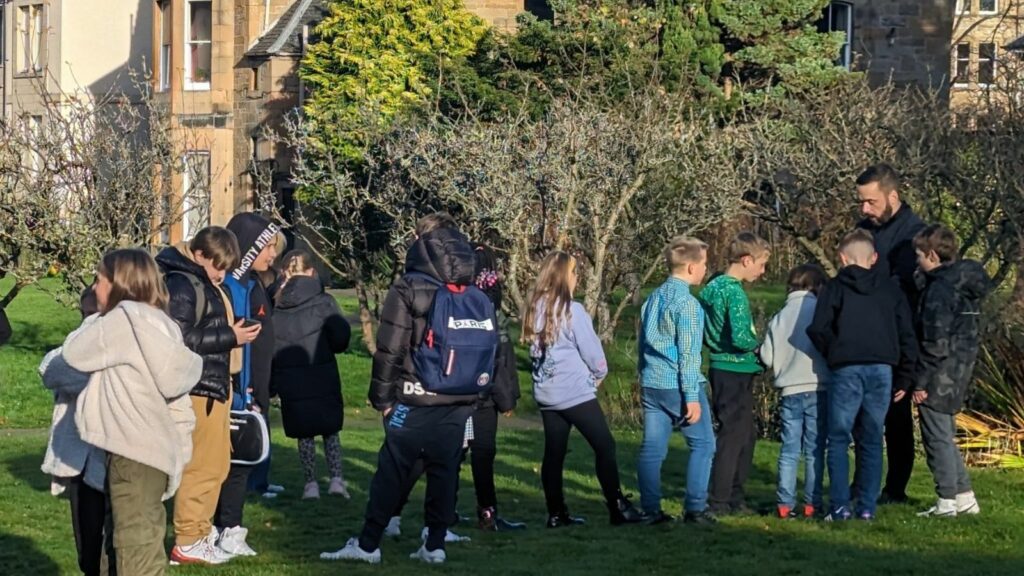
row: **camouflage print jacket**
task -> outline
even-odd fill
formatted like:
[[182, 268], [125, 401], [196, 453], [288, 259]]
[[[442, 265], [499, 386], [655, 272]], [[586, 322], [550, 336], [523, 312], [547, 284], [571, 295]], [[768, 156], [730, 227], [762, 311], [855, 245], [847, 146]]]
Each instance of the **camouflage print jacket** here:
[[954, 414], [962, 409], [971, 378], [979, 347], [979, 319], [981, 302], [991, 289], [991, 281], [981, 265], [970, 259], [945, 264], [919, 277], [922, 290], [918, 308], [917, 331], [920, 348], [915, 389], [927, 391], [928, 395], [925, 405], [939, 412]]

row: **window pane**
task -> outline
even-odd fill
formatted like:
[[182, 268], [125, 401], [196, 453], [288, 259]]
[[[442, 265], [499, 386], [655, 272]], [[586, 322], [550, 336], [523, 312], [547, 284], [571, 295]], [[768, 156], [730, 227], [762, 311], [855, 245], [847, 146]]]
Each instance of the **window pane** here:
[[997, 0], [979, 0], [979, 10], [982, 12], [996, 12], [998, 7]]
[[209, 225], [210, 203], [210, 161], [208, 153], [190, 153], [185, 156], [184, 192], [182, 209], [184, 218], [183, 225], [183, 234], [186, 239], [191, 238], [198, 230]]
[[954, 74], [954, 84], [967, 84], [969, 81], [970, 55], [970, 44], [957, 44], [956, 54], [956, 58]]
[[211, 41], [212, 37], [212, 2], [192, 2], [189, 4], [190, 10], [190, 41]]
[[170, 44], [172, 36], [172, 26], [171, 7], [170, 2], [165, 2], [161, 4], [162, 44]]
[[984, 43], [979, 45], [979, 76], [978, 80], [979, 84], [992, 84], [995, 74], [995, 44], [989, 43]]
[[191, 66], [191, 81], [197, 83], [205, 83], [210, 81], [211, 51], [211, 44], [207, 43], [203, 44], [190, 44], [189, 47]]

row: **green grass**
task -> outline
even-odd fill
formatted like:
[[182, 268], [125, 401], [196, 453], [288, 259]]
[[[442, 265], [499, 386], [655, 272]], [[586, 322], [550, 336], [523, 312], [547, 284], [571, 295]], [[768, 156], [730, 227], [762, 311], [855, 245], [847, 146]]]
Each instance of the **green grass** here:
[[[931, 495], [927, 471], [919, 464], [910, 493], [920, 500], [913, 506], [883, 507], [876, 522], [832, 526], [819, 522], [781, 521], [768, 517], [728, 518], [711, 530], [682, 525], [614, 528], [608, 526], [588, 446], [575, 434], [566, 469], [566, 498], [573, 512], [589, 518], [586, 526], [552, 532], [541, 527], [545, 515], [538, 470], [543, 438], [536, 428], [512, 430], [507, 428], [500, 432], [497, 483], [505, 515], [530, 523], [526, 533], [484, 534], [469, 526], [460, 529], [474, 541], [449, 546], [449, 563], [436, 573], [539, 574], [585, 575], [602, 574], [821, 574], [826, 576], [880, 574], [1016, 574], [1024, 564], [1024, 552], [1020, 545], [1024, 501], [1020, 472], [974, 471], [975, 488], [984, 509], [983, 516], [944, 520], [918, 519], [914, 514]], [[342, 436], [346, 475], [352, 489], [352, 501], [326, 497], [318, 502], [300, 501], [301, 478], [295, 446], [275, 430], [273, 480], [287, 486], [287, 492], [274, 501], [251, 499], [245, 510], [250, 542], [262, 555], [214, 568], [175, 568], [173, 574], [268, 575], [371, 574], [422, 574], [425, 568], [406, 557], [418, 547], [417, 534], [422, 524], [422, 484], [405, 512], [402, 538], [382, 544], [385, 567], [320, 562], [318, 553], [339, 547], [359, 530], [382, 431], [371, 420], [348, 413], [351, 423]], [[76, 561], [67, 502], [49, 496], [48, 479], [38, 470], [46, 440], [46, 432], [0, 432], [0, 574], [74, 574]], [[749, 495], [764, 509], [773, 503], [775, 444], [762, 441], [757, 450], [756, 467], [748, 487]], [[666, 510], [680, 513], [685, 453], [679, 438], [674, 438], [665, 469]], [[627, 490], [636, 486], [632, 473], [640, 436], [637, 432], [617, 431], [620, 465]], [[472, 514], [472, 480], [468, 470], [463, 471], [461, 512]]]
[[[543, 441], [529, 392], [526, 358], [520, 350], [521, 381], [524, 393], [519, 419], [504, 421], [500, 434], [497, 482], [504, 514], [530, 523], [530, 530], [517, 534], [484, 534], [465, 526], [474, 542], [449, 546], [450, 561], [437, 573], [540, 574], [770, 574], [1014, 574], [1024, 565], [1020, 536], [1024, 527], [1024, 475], [1020, 471], [972, 470], [983, 516], [946, 521], [921, 520], [913, 514], [933, 498], [929, 472], [919, 460], [910, 492], [917, 500], [913, 506], [884, 507], [875, 523], [831, 526], [816, 522], [780, 522], [769, 517], [729, 518], [711, 531], [682, 526], [609, 528], [592, 471], [592, 452], [575, 434], [566, 469], [566, 492], [571, 509], [590, 518], [587, 526], [554, 532], [540, 528], [545, 516], [539, 476]], [[337, 548], [358, 532], [382, 434], [376, 416], [364, 403], [371, 359], [358, 341], [350, 353], [340, 356], [346, 403], [346, 431], [342, 434], [346, 476], [352, 488], [352, 501], [326, 497], [318, 503], [298, 500], [302, 482], [295, 445], [276, 428], [273, 479], [289, 488], [277, 501], [252, 500], [245, 511], [251, 543], [262, 555], [220, 567], [174, 569], [179, 574], [265, 575], [366, 574], [421, 574], [425, 568], [406, 559], [416, 548], [422, 513], [422, 485], [405, 513], [406, 536], [383, 544], [385, 568], [320, 562], [318, 552]], [[77, 312], [57, 306], [47, 294], [30, 288], [9, 309], [15, 332], [13, 343], [0, 349], [0, 429], [0, 472], [0, 574], [75, 574], [76, 561], [67, 503], [49, 495], [48, 478], [39, 471], [53, 400], [40, 384], [34, 369], [45, 350], [57, 346], [78, 320]], [[625, 320], [617, 341], [607, 347], [613, 371], [601, 393], [607, 411], [627, 410], [636, 403], [632, 399], [635, 342], [631, 340], [632, 320]], [[769, 510], [774, 500], [776, 443], [760, 442], [748, 493], [756, 505]], [[679, 514], [684, 480], [685, 450], [680, 439], [674, 437], [664, 473], [667, 511]], [[641, 434], [635, 430], [619, 429], [616, 434], [624, 486], [635, 493], [634, 465]], [[782, 303], [778, 288], [754, 288], [751, 299], [770, 314]], [[472, 478], [465, 469], [461, 488], [463, 513], [472, 514]], [[352, 301], [341, 301], [347, 312], [352, 312]]]

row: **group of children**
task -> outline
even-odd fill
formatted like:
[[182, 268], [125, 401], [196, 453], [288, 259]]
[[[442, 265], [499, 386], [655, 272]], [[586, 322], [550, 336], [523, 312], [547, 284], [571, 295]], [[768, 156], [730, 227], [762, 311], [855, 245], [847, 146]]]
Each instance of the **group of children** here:
[[[960, 259], [956, 234], [942, 225], [921, 226], [905, 244], [916, 256], [915, 292], [909, 298], [889, 262], [880, 262], [872, 232], [860, 228], [844, 237], [837, 250], [842, 267], [833, 280], [817, 265], [798, 266], [789, 273], [786, 306], [771, 319], [763, 343], [757, 337], [742, 284], [759, 278], [771, 253], [768, 244], [751, 233], [740, 233], [727, 248], [728, 269], [708, 283], [696, 298], [690, 291], [706, 276], [706, 244], [691, 238], [674, 238], [665, 252], [670, 278], [652, 293], [643, 306], [639, 366], [645, 433], [638, 461], [638, 480], [646, 521], [657, 523], [672, 519], [661, 510], [660, 471], [672, 428], [680, 428], [690, 448], [684, 509], [686, 522], [714, 523], [718, 515], [750, 512], [742, 490], [752, 462], [754, 440], [753, 375], [768, 367], [781, 394], [780, 409], [782, 444], [778, 465], [777, 514], [782, 518], [823, 516], [826, 521], [873, 520], [882, 486], [883, 435], [894, 406], [906, 398], [917, 404], [927, 462], [936, 481], [937, 503], [919, 515], [946, 517], [980, 512], [962, 457], [955, 443], [955, 415], [962, 409], [978, 350], [980, 304], [992, 285], [980, 263]], [[863, 186], [888, 185], [885, 194], [895, 194], [893, 170], [884, 165], [869, 169], [857, 184]], [[710, 407], [718, 426], [717, 438], [713, 434], [701, 365], [702, 340], [710, 354]], [[897, 200], [887, 201], [874, 220], [882, 232], [900, 208]], [[801, 454], [806, 468], [803, 507], [797, 507], [796, 482]], [[830, 480], [828, 510], [824, 506], [822, 488], [826, 461]], [[848, 450], [854, 442], [856, 469], [851, 487]]]
[[[585, 519], [570, 514], [563, 491], [563, 470], [571, 428], [577, 428], [594, 451], [596, 472], [612, 524], [670, 522], [661, 505], [660, 475], [672, 430], [680, 430], [690, 448], [683, 522], [714, 525], [720, 515], [750, 512], [743, 488], [751, 468], [757, 431], [754, 416], [754, 377], [768, 367], [781, 394], [782, 450], [779, 460], [778, 515], [783, 518], [822, 515], [827, 520], [873, 519], [881, 485], [883, 428], [891, 405], [909, 394], [919, 409], [925, 449], [940, 498], [926, 515], [950, 516], [979, 510], [953, 436], [977, 352], [979, 305], [991, 285], [980, 264], [958, 258], [956, 236], [943, 226], [928, 226], [913, 237], [921, 284], [915, 310], [876, 253], [873, 236], [864, 229], [849, 233], [839, 245], [840, 273], [830, 281], [817, 265], [801, 265], [789, 273], [787, 302], [759, 340], [743, 284], [761, 278], [772, 251], [766, 241], [749, 232], [739, 234], [727, 247], [728, 268], [693, 295], [707, 274], [707, 244], [689, 237], [674, 238], [664, 251], [669, 277], [642, 306], [638, 364], [645, 429], [637, 466], [640, 507], [622, 493], [614, 439], [596, 396], [609, 367], [589, 314], [573, 297], [578, 281], [577, 259], [559, 250], [545, 257], [523, 314], [522, 342], [529, 347], [534, 395], [545, 431], [541, 477], [550, 529], [582, 524]], [[246, 482], [253, 466], [231, 463], [230, 410], [268, 411], [271, 387], [280, 398], [285, 435], [297, 439], [306, 484], [302, 498], [319, 499], [314, 438], [322, 436], [330, 474], [328, 493], [349, 497], [341, 466], [342, 395], [335, 355], [347, 349], [351, 329], [318, 278], [310, 255], [296, 250], [285, 256], [277, 282], [260, 280], [276, 258], [278, 228], [257, 214], [240, 214], [226, 226], [202, 229], [188, 244], [164, 249], [155, 259], [142, 250], [117, 250], [103, 257], [94, 289], [95, 311], [83, 311], [83, 324], [40, 366], [44, 384], [55, 392], [54, 428], [43, 469], [54, 476], [54, 493], [69, 489], [80, 565], [85, 574], [99, 574], [103, 551], [122, 574], [164, 572], [164, 500], [175, 496], [171, 563], [222, 563], [253, 552], [241, 524]], [[420, 475], [428, 479], [423, 543], [412, 558], [442, 564], [455, 521], [459, 466], [470, 449], [481, 529], [506, 531], [526, 527], [498, 516], [494, 480], [497, 416], [514, 409], [518, 392], [514, 350], [501, 309], [501, 279], [493, 250], [469, 242], [448, 214], [433, 214], [420, 220], [405, 260], [406, 273], [395, 282], [383, 303], [369, 394], [370, 403], [383, 414], [384, 434], [361, 533], [322, 559], [380, 562], [382, 538], [398, 533], [401, 510]], [[441, 366], [433, 366], [421, 348], [434, 346], [436, 337], [445, 348]], [[798, 509], [796, 479], [801, 454], [805, 462], [804, 503]], [[475, 388], [436, 387], [466, 371]], [[854, 440], [857, 466], [851, 495], [848, 448]], [[476, 346], [459, 344], [459, 329], [480, 334]], [[826, 458], [830, 480], [829, 509], [825, 510], [822, 489]], [[703, 348], [710, 357], [709, 379], [701, 372]]]

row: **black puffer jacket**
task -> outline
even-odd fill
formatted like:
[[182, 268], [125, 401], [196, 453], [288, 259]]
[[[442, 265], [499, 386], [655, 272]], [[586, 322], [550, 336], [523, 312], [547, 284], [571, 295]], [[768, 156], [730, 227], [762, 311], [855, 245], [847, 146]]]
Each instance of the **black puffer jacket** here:
[[287, 436], [293, 438], [308, 438], [337, 433], [343, 427], [343, 402], [339, 372], [335, 355], [346, 350], [350, 340], [351, 330], [333, 298], [326, 294], [319, 279], [314, 277], [296, 276], [285, 282], [277, 297], [273, 318], [276, 339], [271, 384], [281, 400], [281, 410], [284, 429]]
[[991, 290], [992, 284], [984, 269], [977, 261], [966, 260], [943, 265], [924, 275], [922, 281], [923, 288], [918, 314], [917, 331], [920, 349], [915, 389], [927, 391], [928, 396], [924, 404], [936, 411], [953, 414], [961, 410], [970, 384], [980, 343], [979, 324], [981, 301]]
[[391, 287], [383, 304], [381, 322], [378, 329], [369, 394], [369, 400], [376, 409], [383, 411], [397, 403], [418, 406], [473, 404], [479, 399], [479, 395], [457, 396], [435, 394], [423, 390], [413, 366], [412, 351], [423, 339], [429, 311], [438, 287], [428, 281], [408, 274], [412, 271], [428, 275], [445, 283], [467, 285], [473, 283], [475, 264], [473, 250], [466, 238], [459, 231], [452, 229], [439, 229], [418, 238], [408, 250], [406, 261], [406, 275], [396, 281]]
[[[237, 345], [236, 337], [228, 321], [224, 298], [220, 290], [209, 281], [204, 269], [183, 253], [187, 248], [167, 247], [156, 256], [156, 260], [165, 276], [165, 281], [170, 295], [169, 314], [177, 323], [181, 329], [185, 345], [203, 358], [202, 376], [192, 391], [191, 395], [211, 398], [218, 401], [227, 401], [230, 382], [230, 353]], [[191, 281], [181, 274], [170, 272], [181, 272], [192, 275], [203, 284], [205, 299], [205, 308], [201, 317], [196, 319], [196, 292]]]

